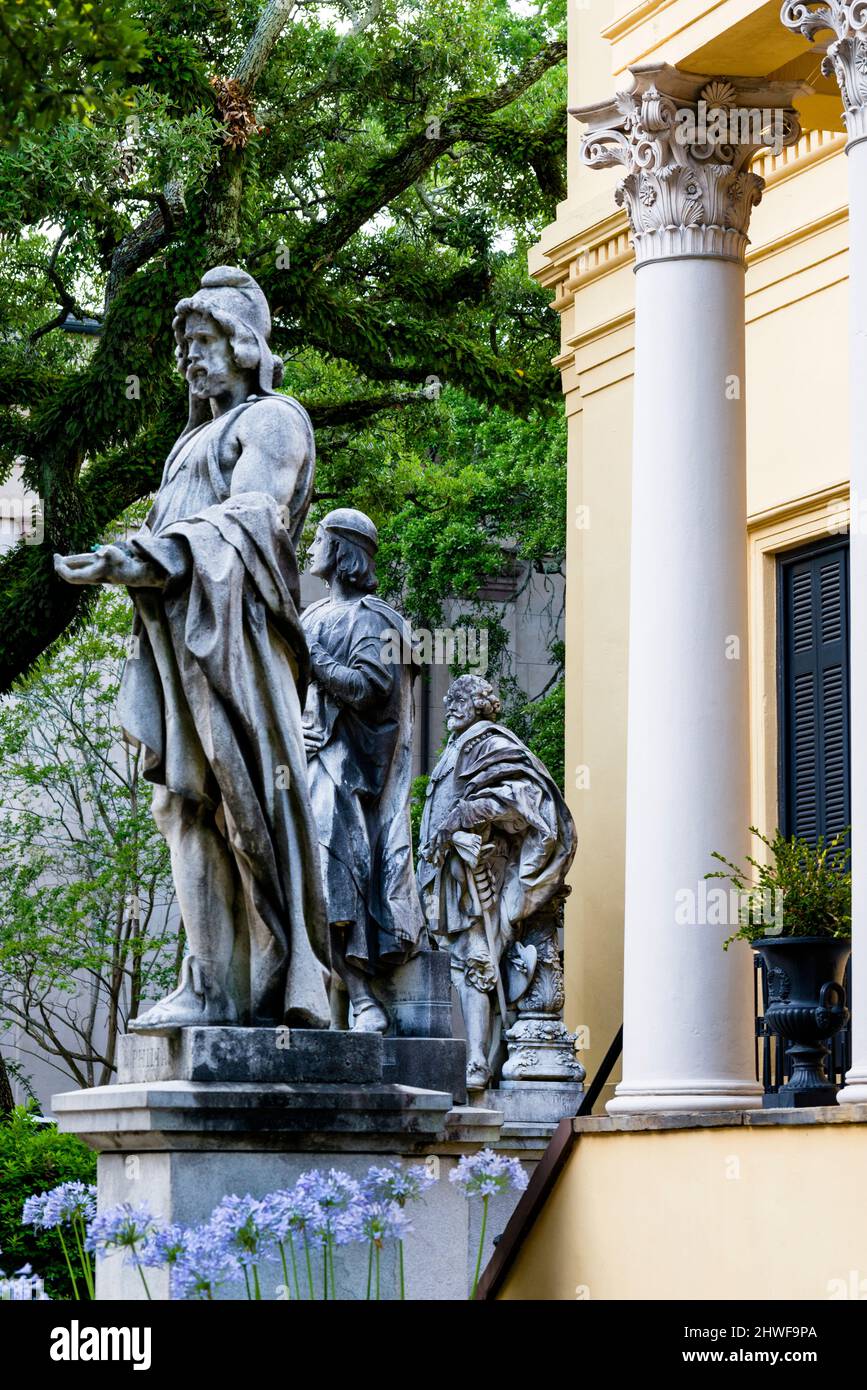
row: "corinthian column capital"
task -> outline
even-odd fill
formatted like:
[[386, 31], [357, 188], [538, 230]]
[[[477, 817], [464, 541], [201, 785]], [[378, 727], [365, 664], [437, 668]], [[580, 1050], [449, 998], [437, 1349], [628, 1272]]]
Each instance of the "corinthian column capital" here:
[[855, 141], [867, 138], [867, 0], [825, 0], [824, 4], [811, 0], [786, 0], [782, 7], [781, 18], [783, 25], [793, 32], [799, 32], [812, 41], [819, 33], [830, 31], [835, 37], [828, 45], [822, 63], [822, 71], [825, 76], [836, 75], [845, 109], [844, 118], [850, 145]]
[[801, 129], [791, 103], [795, 94], [809, 90], [802, 85], [684, 73], [667, 65], [644, 65], [630, 69], [635, 83], [631, 92], [618, 94], [613, 101], [575, 109], [570, 112], [589, 127], [581, 143], [581, 161], [592, 168], [623, 166], [627, 172], [616, 193], [618, 204], [626, 207], [638, 264], [690, 255], [743, 262], [751, 210], [760, 199], [764, 181], [748, 169], [749, 162], [760, 149], [779, 150], [797, 140]]

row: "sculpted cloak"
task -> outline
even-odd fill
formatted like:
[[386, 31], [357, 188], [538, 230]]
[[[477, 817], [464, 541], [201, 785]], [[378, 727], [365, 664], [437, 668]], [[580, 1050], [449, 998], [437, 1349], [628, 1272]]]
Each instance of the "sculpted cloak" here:
[[236, 942], [233, 973], [247, 984], [250, 1022], [328, 1025], [328, 933], [318, 869], [318, 850], [308, 794], [301, 719], [310, 661], [299, 618], [299, 579], [295, 551], [311, 497], [315, 456], [312, 429], [304, 408], [290, 398], [267, 393], [302, 421], [310, 442], [289, 505], [279, 509], [275, 498], [257, 491], [231, 495], [232, 456], [225, 446], [228, 430], [241, 413], [258, 409], [255, 395], [223, 415], [186, 430], [169, 455], [158, 494], [144, 528], [128, 542], [131, 550], [166, 571], [166, 587], [129, 590], [136, 610], [132, 651], [122, 677], [119, 714], [127, 739], [144, 749], [144, 777], [169, 791], [214, 811], [236, 865]]
[[403, 651], [412, 652], [411, 633], [404, 619], [381, 599], [367, 595], [341, 604], [325, 598], [306, 609], [301, 622], [311, 648], [317, 643], [317, 660], [324, 675], [309, 686], [303, 723], [325, 737], [322, 746], [309, 762], [310, 792], [318, 834], [329, 923], [348, 923], [345, 952], [348, 962], [367, 972], [403, 961], [416, 950], [425, 927], [414, 880], [409, 806], [412, 772], [413, 663], [383, 658], [399, 632]]
[[451, 953], [453, 964], [466, 971], [470, 983], [487, 992], [496, 986], [495, 962], [491, 961], [483, 925], [468, 885], [465, 865], [455, 851], [449, 850], [440, 869], [425, 857], [438, 830], [473, 830], [495, 846], [490, 865], [494, 888], [497, 956], [501, 956], [531, 917], [545, 907], [560, 890], [576, 850], [574, 823], [558, 786], [542, 763], [512, 730], [491, 720], [478, 720], [457, 736], [452, 736], [428, 783], [422, 821], [417, 879], [433, 931]]

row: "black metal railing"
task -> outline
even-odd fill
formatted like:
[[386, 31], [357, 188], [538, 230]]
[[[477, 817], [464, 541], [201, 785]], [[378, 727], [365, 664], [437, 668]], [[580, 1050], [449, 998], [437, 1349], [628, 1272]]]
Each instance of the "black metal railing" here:
[[613, 1040], [592, 1081], [585, 1091], [577, 1113], [578, 1117], [589, 1116], [622, 1052], [623, 1040], [623, 1025], [621, 1024]]
[[[755, 1047], [756, 1079], [762, 1083], [765, 1092], [774, 1093], [791, 1077], [791, 1066], [786, 1056], [785, 1041], [767, 1031], [763, 1017], [768, 1005], [768, 995], [766, 965], [762, 956], [757, 951], [754, 955], [754, 1003], [756, 1038]], [[851, 1065], [851, 1021], [831, 1039], [824, 1040], [830, 1051], [826, 1063], [829, 1080], [842, 1087], [845, 1076]], [[851, 997], [851, 957], [847, 964], [844, 982], [847, 1004]]]

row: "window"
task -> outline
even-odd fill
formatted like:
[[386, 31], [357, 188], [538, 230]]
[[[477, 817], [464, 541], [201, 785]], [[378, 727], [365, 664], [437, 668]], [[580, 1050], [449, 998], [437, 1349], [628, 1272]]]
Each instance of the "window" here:
[[780, 745], [779, 772], [780, 827], [785, 835], [800, 834], [815, 842], [819, 835], [833, 836], [850, 822], [849, 710], [849, 540], [836, 537], [781, 556], [778, 561], [778, 676]]

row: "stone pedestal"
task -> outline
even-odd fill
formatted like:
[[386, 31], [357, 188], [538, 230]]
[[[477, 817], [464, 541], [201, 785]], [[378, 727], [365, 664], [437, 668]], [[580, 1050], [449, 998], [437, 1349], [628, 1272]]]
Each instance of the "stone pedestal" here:
[[457, 1105], [466, 1102], [464, 1041], [451, 1038], [383, 1037], [377, 1034], [350, 1034], [338, 1031], [272, 1028], [193, 1027], [162, 1037], [150, 1035], [124, 1035], [119, 1044], [118, 1082], [256, 1082], [301, 1083], [393, 1084], [446, 1092]]
[[426, 950], [420, 953], [404, 964], [373, 981], [373, 990], [390, 1017], [389, 1035], [410, 1038], [453, 1038], [450, 958], [447, 952]]
[[585, 1076], [584, 1068], [575, 1056], [575, 1035], [567, 1029], [562, 1019], [552, 1013], [522, 1013], [505, 1034], [508, 1050], [508, 1056], [501, 1073], [504, 1082], [514, 1085], [524, 1082], [551, 1082], [561, 1085], [578, 1084], [578, 1090]]
[[548, 1144], [561, 1119], [576, 1117], [584, 1095], [584, 1088], [581, 1082], [550, 1081], [516, 1081], [501, 1080], [497, 1088], [490, 1088], [480, 1094], [476, 1103], [481, 1109], [502, 1114], [503, 1120], [500, 1136], [500, 1146], [507, 1144], [519, 1151], [532, 1150], [540, 1144]]
[[[461, 1155], [492, 1144], [518, 1155], [532, 1168], [544, 1149], [543, 1137], [532, 1144], [500, 1144], [503, 1113], [456, 1103], [454, 1094], [465, 1068], [465, 1044], [452, 1039], [405, 1039], [312, 1030], [192, 1028], [169, 1037], [130, 1036], [121, 1040], [120, 1084], [58, 1095], [52, 1101], [61, 1131], [79, 1134], [98, 1154], [98, 1202], [100, 1211], [123, 1202], [146, 1203], [160, 1220], [194, 1225], [205, 1221], [219, 1201], [228, 1194], [260, 1196], [292, 1185], [304, 1170], [336, 1168], [362, 1178], [370, 1166], [395, 1158], [406, 1163], [426, 1163], [440, 1178], [411, 1212], [413, 1231], [404, 1242], [408, 1299], [466, 1299], [477, 1248], [480, 1204], [467, 1202], [447, 1176]], [[97, 1295], [100, 1299], [142, 1299], [145, 1293], [136, 1271], [114, 1256], [98, 1262]], [[364, 1298], [368, 1251], [359, 1245], [338, 1259], [338, 1293], [345, 1298]], [[486, 1259], [518, 1198], [511, 1192], [491, 1205]], [[396, 1251], [390, 1247], [383, 1255], [383, 1297], [396, 1298]], [[281, 1296], [282, 1270], [277, 1262], [264, 1267], [264, 1297]], [[168, 1297], [168, 1274], [152, 1270], [148, 1276], [153, 1297]], [[420, 1086], [390, 1079], [396, 1073], [422, 1075], [429, 1084]], [[243, 1289], [228, 1289], [225, 1297], [244, 1297]]]

